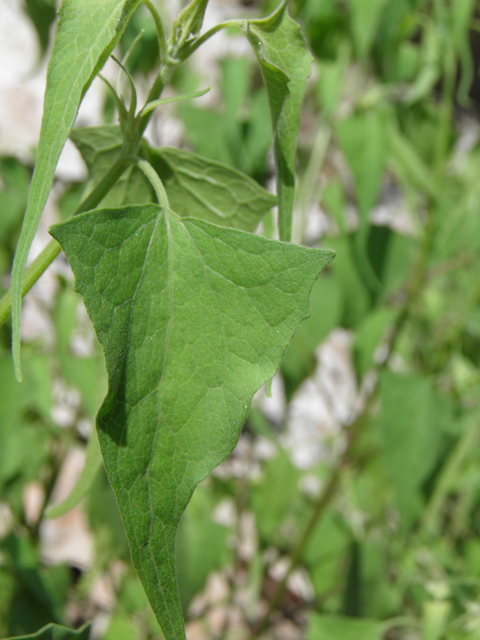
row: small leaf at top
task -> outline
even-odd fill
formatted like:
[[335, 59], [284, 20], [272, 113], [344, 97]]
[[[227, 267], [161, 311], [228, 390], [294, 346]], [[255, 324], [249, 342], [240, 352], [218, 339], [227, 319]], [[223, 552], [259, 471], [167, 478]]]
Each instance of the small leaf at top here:
[[20, 351], [21, 294], [24, 271], [29, 251], [53, 182], [56, 165], [77, 113], [78, 107], [93, 79], [105, 62], [121, 35], [128, 19], [141, 0], [64, 0], [59, 11], [59, 20], [56, 30], [52, 52], [48, 66], [43, 118], [34, 172], [22, 229], [18, 242], [12, 272], [12, 337], [14, 365], [17, 378], [21, 380]]
[[279, 239], [289, 241], [291, 236], [292, 213], [294, 196], [296, 140], [300, 124], [300, 111], [306, 87], [306, 81], [310, 74], [312, 58], [298, 24], [289, 17], [287, 10], [288, 0], [285, 0], [272, 15], [264, 19], [245, 21], [243, 28], [257, 56], [266, 84], [270, 106], [274, 138], [274, 151], [277, 173], [277, 184], [279, 215]]
[[192, 0], [181, 12], [178, 16], [173, 25], [173, 33], [178, 36], [182, 35], [187, 36], [191, 34], [196, 35], [201, 29], [203, 22], [208, 0]]
[[164, 634], [170, 640], [184, 640], [185, 634], [175, 575], [175, 535], [181, 517], [196, 485], [234, 449], [254, 393], [274, 374], [299, 323], [308, 316], [310, 291], [320, 272], [333, 257], [333, 253], [270, 240], [249, 233], [215, 225], [196, 219], [181, 219], [174, 213], [153, 204], [97, 210], [78, 216], [52, 228], [51, 233], [60, 242], [74, 271], [76, 287], [82, 295], [104, 351], [109, 379], [109, 391], [96, 419], [106, 469], [118, 502], [131, 547], [133, 560]]

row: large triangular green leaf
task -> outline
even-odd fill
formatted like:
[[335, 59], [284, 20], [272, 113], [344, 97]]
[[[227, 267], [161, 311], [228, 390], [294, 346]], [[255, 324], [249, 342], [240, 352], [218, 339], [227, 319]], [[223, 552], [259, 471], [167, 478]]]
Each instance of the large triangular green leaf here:
[[279, 215], [279, 227], [280, 239], [290, 241], [295, 177], [295, 157], [296, 141], [300, 124], [300, 110], [306, 88], [306, 82], [311, 70], [312, 58], [298, 24], [289, 17], [287, 10], [288, 0], [285, 0], [272, 15], [264, 19], [244, 21], [244, 30], [256, 54], [266, 83], [270, 106], [274, 138], [274, 152], [277, 171], [277, 184]]
[[20, 338], [21, 294], [23, 275], [30, 247], [51, 188], [58, 159], [74, 122], [81, 101], [92, 81], [107, 59], [121, 35], [128, 19], [141, 0], [64, 0], [59, 11], [59, 20], [48, 68], [42, 125], [28, 202], [21, 233], [17, 246], [12, 274], [12, 308], [13, 352], [16, 374], [20, 378]]
[[84, 300], [106, 357], [110, 389], [96, 419], [106, 468], [120, 507], [136, 567], [165, 636], [172, 640], [184, 639], [183, 619], [175, 581], [175, 533], [181, 516], [197, 484], [232, 451], [236, 444], [254, 392], [273, 376], [299, 323], [309, 314], [309, 292], [322, 269], [332, 258], [334, 253], [272, 241], [259, 236], [193, 219], [180, 219], [177, 215], [154, 204], [92, 211], [52, 228], [52, 234], [61, 244], [75, 273], [76, 285]]
[[88, 640], [90, 631], [90, 624], [88, 623], [78, 630], [74, 630], [55, 624], [49, 624], [37, 632], [29, 635], [17, 636], [15, 638], [11, 638], [8, 640]]

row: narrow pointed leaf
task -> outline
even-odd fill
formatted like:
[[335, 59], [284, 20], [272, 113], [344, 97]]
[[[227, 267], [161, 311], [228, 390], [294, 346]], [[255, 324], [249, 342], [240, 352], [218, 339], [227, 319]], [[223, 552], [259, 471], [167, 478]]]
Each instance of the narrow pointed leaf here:
[[17, 636], [8, 640], [88, 640], [90, 632], [90, 623], [88, 623], [77, 630], [73, 630], [66, 627], [54, 624], [50, 624], [44, 627], [37, 632], [27, 635]]
[[17, 246], [12, 274], [12, 307], [13, 353], [16, 375], [21, 379], [20, 364], [20, 340], [21, 292], [24, 271], [30, 247], [51, 188], [58, 159], [74, 122], [81, 101], [92, 81], [107, 59], [121, 35], [128, 19], [141, 0], [64, 0], [59, 11], [60, 15], [48, 68], [42, 125], [30, 193], [21, 233]]
[[51, 233], [61, 244], [75, 273], [76, 287], [82, 295], [106, 357], [110, 389], [96, 419], [106, 469], [115, 492], [131, 547], [132, 557], [165, 637], [171, 640], [184, 640], [185, 634], [175, 575], [175, 535], [180, 519], [196, 485], [234, 449], [254, 393], [273, 376], [299, 323], [308, 316], [310, 291], [321, 270], [332, 258], [334, 253], [268, 240], [259, 236], [193, 219], [182, 219], [157, 204], [91, 211], [52, 228]]
[[306, 88], [306, 82], [311, 70], [312, 58], [298, 24], [289, 17], [287, 10], [288, 0], [285, 0], [273, 14], [265, 19], [245, 21], [244, 26], [245, 32], [257, 56], [266, 84], [270, 106], [274, 138], [274, 152], [277, 171], [277, 184], [279, 215], [279, 227], [280, 239], [290, 241], [291, 231], [295, 176], [295, 157], [296, 141], [300, 124], [300, 110]]
[[141, 113], [144, 115], [157, 108], [164, 105], [175, 102], [183, 101], [194, 98], [203, 96], [210, 91], [210, 87], [207, 87], [206, 89], [170, 97], [156, 100], [148, 103], [142, 108]]

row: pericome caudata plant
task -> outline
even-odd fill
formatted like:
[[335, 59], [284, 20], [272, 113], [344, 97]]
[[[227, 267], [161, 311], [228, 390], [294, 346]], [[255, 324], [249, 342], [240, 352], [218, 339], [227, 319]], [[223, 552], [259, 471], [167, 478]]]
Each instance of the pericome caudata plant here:
[[[108, 393], [97, 415], [97, 432], [104, 464], [118, 503], [130, 545], [133, 561], [166, 639], [179, 640], [186, 637], [175, 575], [175, 537], [178, 524], [195, 488], [235, 448], [254, 393], [274, 375], [300, 322], [309, 315], [309, 292], [324, 267], [333, 259], [333, 252], [294, 245], [290, 242], [294, 191], [295, 146], [311, 57], [298, 25], [289, 17], [286, 0], [268, 18], [257, 20], [230, 20], [200, 34], [208, 0], [192, 0], [177, 17], [168, 40], [162, 20], [150, 0], [143, 0], [151, 12], [158, 34], [160, 66], [144, 106], [138, 109], [135, 85], [122, 64], [131, 86], [129, 105], [113, 90], [120, 124], [72, 129], [81, 100], [117, 44], [140, 0], [63, 0], [49, 64], [42, 127], [26, 212], [13, 266], [11, 290], [0, 303], [1, 322], [12, 314], [13, 358], [17, 378], [21, 381], [20, 342], [21, 298], [63, 249], [74, 272], [76, 289], [82, 296], [107, 360]], [[266, 84], [272, 123], [277, 180], [277, 198], [239, 171], [184, 150], [150, 147], [143, 135], [153, 111], [169, 100], [160, 97], [175, 69], [212, 35], [225, 27], [242, 30], [255, 52]], [[69, 135], [81, 153], [91, 174], [87, 194], [72, 218], [49, 229], [54, 239], [25, 272], [28, 253], [49, 193], [60, 153]], [[263, 215], [277, 203], [280, 242], [254, 234]], [[50, 517], [67, 508], [88, 488], [88, 481], [59, 509], [50, 511]], [[100, 457], [94, 437], [89, 452], [90, 468], [98, 468]], [[204, 93], [198, 92], [177, 97], [188, 100]]]

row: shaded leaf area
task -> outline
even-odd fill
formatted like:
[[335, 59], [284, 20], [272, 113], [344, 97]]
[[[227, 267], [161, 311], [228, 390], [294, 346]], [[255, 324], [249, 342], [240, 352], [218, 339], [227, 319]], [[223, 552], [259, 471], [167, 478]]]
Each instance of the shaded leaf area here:
[[240, 172], [213, 161], [208, 161], [195, 154], [177, 149], [166, 147], [158, 150], [149, 149], [150, 161], [165, 185], [172, 209], [176, 211], [190, 211], [190, 215], [204, 219], [210, 222], [249, 231], [255, 230], [265, 213], [276, 205], [277, 198], [261, 187], [252, 179]]
[[[276, 204], [276, 197], [262, 187], [254, 180], [240, 171], [188, 151], [167, 147], [156, 149], [144, 143], [142, 154], [154, 167], [165, 187], [171, 208], [182, 217], [196, 217], [218, 224], [250, 231], [255, 230], [265, 213]], [[121, 131], [118, 126], [107, 125], [93, 128], [73, 129], [71, 138], [79, 150], [87, 165], [93, 183], [106, 172], [119, 153], [122, 145]], [[106, 206], [152, 202], [154, 198], [153, 190], [140, 169], [132, 167], [105, 198], [102, 204]]]
[[299, 323], [308, 316], [310, 291], [320, 272], [333, 257], [333, 252], [282, 243], [193, 219], [183, 219], [155, 204], [94, 211], [52, 228], [51, 233], [62, 245], [75, 274], [77, 289], [82, 295], [106, 357], [110, 388], [96, 420], [106, 467], [120, 507], [135, 564], [164, 633], [170, 638], [184, 638], [182, 614], [175, 577], [175, 534], [181, 516], [197, 484], [234, 449], [252, 398], [260, 386], [273, 376]]
[[312, 58], [298, 24], [289, 17], [287, 10], [287, 0], [270, 16], [261, 20], [245, 21], [245, 32], [257, 56], [265, 81], [269, 99], [274, 139], [274, 151], [277, 173], [277, 187], [279, 206], [279, 233], [282, 240], [290, 240], [295, 181], [295, 158], [296, 140], [300, 124], [300, 111], [306, 87], [306, 81], [309, 76]]
[[48, 66], [43, 119], [36, 157], [35, 169], [30, 188], [28, 202], [21, 233], [18, 241], [12, 273], [12, 306], [13, 354], [16, 371], [20, 375], [20, 334], [21, 294], [23, 275], [29, 251], [51, 188], [58, 159], [72, 127], [81, 101], [92, 81], [104, 64], [120, 37], [128, 18], [140, 0], [105, 0], [99, 4], [96, 0], [73, 0], [62, 3], [53, 47]]
[[9, 640], [89, 640], [90, 624], [86, 624], [80, 629], [74, 630], [61, 626], [53, 624], [49, 624], [37, 632], [29, 635], [17, 636]]

